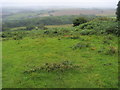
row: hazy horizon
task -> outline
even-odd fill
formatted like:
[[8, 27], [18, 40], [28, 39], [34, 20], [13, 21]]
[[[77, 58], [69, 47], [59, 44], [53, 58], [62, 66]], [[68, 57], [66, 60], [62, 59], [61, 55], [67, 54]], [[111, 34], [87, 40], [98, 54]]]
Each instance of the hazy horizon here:
[[57, 7], [61, 8], [59, 7], [63, 8], [67, 7], [68, 8], [111, 8], [115, 9], [117, 6], [118, 0], [60, 0], [62, 1], [54, 0], [2, 0], [1, 5], [3, 7], [15, 7], [22, 8], [26, 7], [30, 8], [35, 7], [39, 7], [46, 8]]

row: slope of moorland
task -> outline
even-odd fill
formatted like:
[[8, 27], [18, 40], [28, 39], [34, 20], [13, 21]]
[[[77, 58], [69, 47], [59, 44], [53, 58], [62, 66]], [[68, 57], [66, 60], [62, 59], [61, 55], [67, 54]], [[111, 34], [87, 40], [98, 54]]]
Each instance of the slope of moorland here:
[[117, 88], [118, 86], [118, 40], [117, 23], [115, 20], [111, 19], [97, 19], [93, 20], [76, 27], [73, 27], [69, 25], [59, 26], [48, 26], [47, 29], [43, 30], [39, 29], [27, 30], [21, 30], [20, 27], [14, 30], [14, 28], [9, 31], [4, 31], [2, 35], [1, 36], [3, 41], [2, 42], [2, 56], [3, 62], [2, 60], [3, 66], [2, 78], [3, 82], [3, 88]]

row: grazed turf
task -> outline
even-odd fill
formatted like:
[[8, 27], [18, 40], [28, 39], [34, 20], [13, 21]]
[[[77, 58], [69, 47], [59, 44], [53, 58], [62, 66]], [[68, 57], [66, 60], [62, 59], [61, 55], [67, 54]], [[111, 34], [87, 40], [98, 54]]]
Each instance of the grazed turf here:
[[[100, 35], [99, 36], [95, 35], [88, 35], [86, 36], [78, 36], [81, 37], [77, 39], [73, 39], [66, 37], [60, 36], [62, 37], [43, 37], [35, 38], [31, 39], [30, 37], [26, 37], [21, 40], [9, 40], [3, 41], [2, 51], [3, 53], [2, 57], [3, 61], [3, 88], [47, 88], [98, 88], [117, 88], [118, 84], [118, 57], [117, 52], [113, 53], [112, 54], [110, 50], [112, 46], [116, 51], [118, 49], [117, 45], [118, 45], [117, 37], [112, 35], [113, 39], [108, 41], [110, 44], [104, 42], [105, 38], [109, 37]], [[42, 72], [42, 71], [38, 72], [34, 72], [27, 74], [24, 73], [25, 70], [35, 69], [33, 68], [38, 67], [45, 65], [43, 64], [47, 63], [51, 63], [49, 64], [56, 63], [60, 63], [67, 60], [71, 62], [73, 65], [77, 65], [80, 67], [76, 70], [72, 70], [61, 72], [45, 72], [47, 71]], [[74, 50], [73, 47], [78, 44]], [[86, 44], [89, 44], [89, 46], [85, 47]]]

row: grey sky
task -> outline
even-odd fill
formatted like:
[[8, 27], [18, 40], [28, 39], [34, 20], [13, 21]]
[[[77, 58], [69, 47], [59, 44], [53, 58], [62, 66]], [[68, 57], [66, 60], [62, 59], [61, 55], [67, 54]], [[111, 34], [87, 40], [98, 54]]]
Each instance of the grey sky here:
[[86, 8], [84, 7], [91, 8], [95, 8], [93, 7], [98, 8], [116, 8], [116, 6], [118, 2], [118, 0], [2, 0], [2, 6], [16, 6], [20, 7], [21, 6], [44, 6], [42, 7], [51, 6], [62, 6], [75, 7], [79, 7]]

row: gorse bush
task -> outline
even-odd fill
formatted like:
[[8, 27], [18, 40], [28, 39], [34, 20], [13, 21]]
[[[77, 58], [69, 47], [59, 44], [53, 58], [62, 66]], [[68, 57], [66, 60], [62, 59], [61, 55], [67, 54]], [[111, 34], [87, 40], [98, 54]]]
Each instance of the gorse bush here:
[[16, 40], [24, 39], [22, 38], [25, 37], [29, 34], [26, 32], [3, 32], [1, 35], [1, 37], [6, 39], [7, 40], [11, 39]]
[[120, 33], [118, 27], [118, 22], [117, 22], [114, 20], [107, 18], [99, 18], [95, 19], [89, 22], [82, 24], [77, 27], [75, 27], [79, 30], [83, 29], [81, 30], [84, 30], [80, 32], [84, 34], [84, 32], [87, 36], [88, 33], [90, 31], [85, 29], [92, 29], [93, 31], [93, 33], [98, 34], [96, 33], [101, 34], [114, 34], [118, 36], [120, 35]]
[[109, 34], [114, 34], [118, 36], [120, 36], [120, 32], [118, 26], [119, 25], [113, 24], [112, 25], [106, 28], [105, 32]]

